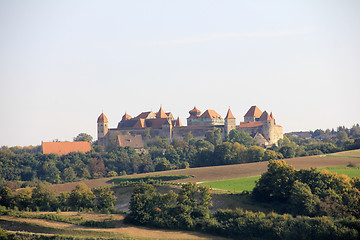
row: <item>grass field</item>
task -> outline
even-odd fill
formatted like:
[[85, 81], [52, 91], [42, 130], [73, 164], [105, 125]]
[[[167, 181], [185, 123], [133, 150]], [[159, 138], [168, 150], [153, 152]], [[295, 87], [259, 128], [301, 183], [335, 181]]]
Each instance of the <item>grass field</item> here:
[[213, 189], [227, 190], [228, 191], [235, 192], [250, 191], [255, 187], [255, 183], [260, 177], [260, 175], [256, 176], [239, 178], [225, 180], [206, 182], [199, 184], [205, 186], [209, 186]]
[[[234, 192], [250, 191], [255, 187], [255, 183], [260, 177], [260, 175], [257, 176], [240, 178], [238, 178], [225, 180], [215, 181], [204, 182], [199, 185], [208, 186], [209, 186], [214, 189], [225, 190], [227, 191]], [[339, 174], [344, 174], [352, 178], [353, 177], [360, 177], [360, 168], [359, 166], [350, 168], [344, 165], [339, 166], [320, 168], [319, 167], [320, 170], [325, 169], [331, 172]]]

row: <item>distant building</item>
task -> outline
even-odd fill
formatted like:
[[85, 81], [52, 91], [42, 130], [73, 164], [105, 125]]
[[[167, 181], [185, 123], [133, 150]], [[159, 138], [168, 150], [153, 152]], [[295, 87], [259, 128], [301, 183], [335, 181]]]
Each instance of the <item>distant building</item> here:
[[266, 146], [276, 144], [279, 139], [283, 138], [283, 131], [281, 126], [275, 124], [275, 120], [272, 113], [269, 115], [266, 111], [262, 112], [258, 107], [252, 106], [244, 117], [244, 122], [241, 122], [240, 125], [236, 125], [236, 119], [229, 108], [225, 118], [223, 118], [214, 110], [208, 109], [203, 113], [195, 107], [189, 111], [190, 116], [187, 119], [187, 126], [183, 126], [179, 118], [175, 120], [171, 112], [165, 113], [161, 106], [157, 113], [149, 111], [141, 113], [135, 117], [131, 117], [129, 114], [125, 113], [116, 128], [109, 129], [108, 124], [108, 118], [102, 113], [97, 120], [98, 130], [98, 141], [100, 145], [107, 146], [119, 146], [119, 136], [141, 136], [142, 140], [146, 142], [157, 136], [168, 139], [170, 142], [174, 139], [183, 139], [186, 135], [190, 133], [196, 138], [205, 139], [205, 133], [216, 128], [220, 128], [224, 136], [227, 136], [231, 130], [236, 129], [247, 132], [258, 142], [262, 145]]
[[79, 141], [81, 142], [42, 142], [42, 150], [43, 154], [56, 154], [60, 156], [68, 154], [71, 152], [78, 152], [85, 153], [90, 151], [91, 150], [91, 146], [89, 142], [83, 141]]
[[136, 136], [128, 135], [118, 135], [117, 142], [117, 144], [116, 145], [120, 147], [130, 147], [134, 148], [137, 152], [141, 152], [142, 149], [144, 149], [144, 144], [141, 135], [134, 135]]
[[305, 132], [299, 131], [301, 132], [293, 132], [287, 133], [290, 135], [296, 137], [305, 138], [303, 139], [308, 139], [312, 138], [312, 134], [308, 131], [303, 131]]

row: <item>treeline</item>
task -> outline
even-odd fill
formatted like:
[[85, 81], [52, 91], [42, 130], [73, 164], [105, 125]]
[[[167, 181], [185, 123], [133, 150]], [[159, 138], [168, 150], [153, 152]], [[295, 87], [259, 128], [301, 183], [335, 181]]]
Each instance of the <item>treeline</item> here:
[[[360, 149], [360, 128], [359, 124], [355, 124], [350, 129], [343, 126], [338, 126], [337, 130], [331, 129], [333, 130], [325, 129], [327, 130], [318, 129], [314, 131], [310, 131], [311, 138], [305, 138], [297, 136], [293, 136], [292, 134], [285, 134], [285, 138], [279, 141], [279, 148], [272, 147], [273, 150], [282, 152], [285, 158], [291, 157], [304, 156], [326, 154], [341, 151], [357, 149]], [[283, 147], [282, 151], [280, 148]]]
[[116, 198], [113, 191], [111, 191], [109, 187], [102, 187], [94, 189], [91, 189], [81, 182], [70, 192], [64, 192], [57, 196], [47, 185], [39, 184], [35, 189], [27, 188], [23, 189], [20, 193], [14, 194], [10, 188], [6, 186], [0, 187], [0, 206], [8, 208], [26, 211], [70, 211], [68, 210], [77, 211], [89, 210], [100, 211], [113, 211]]
[[319, 171], [316, 169], [302, 169], [297, 171], [293, 166], [289, 165], [284, 161], [270, 161], [268, 165], [268, 171], [262, 175], [253, 190], [252, 195], [255, 200], [269, 203], [284, 204], [287, 211], [296, 215], [317, 216], [346, 217], [352, 217], [360, 218], [360, 178], [357, 177], [351, 178], [345, 175], [338, 175], [325, 170]]
[[206, 133], [204, 140], [193, 138], [189, 133], [184, 140], [175, 140], [171, 143], [156, 136], [147, 146], [148, 152], [138, 153], [133, 149], [119, 147], [105, 150], [102, 146], [93, 144], [93, 150], [87, 154], [76, 153], [60, 156], [53, 154], [42, 154], [40, 146], [32, 147], [0, 147], [0, 186], [6, 183], [13, 189], [18, 187], [35, 186], [39, 181], [53, 183], [62, 183], [109, 176], [187, 168], [255, 162], [319, 154], [325, 154], [345, 150], [360, 148], [360, 139], [351, 139], [345, 138], [334, 143], [322, 141], [318, 139], [303, 139], [289, 136], [279, 141], [278, 146], [273, 146], [268, 149], [258, 146], [249, 134], [233, 129], [228, 136], [224, 138], [219, 128]]
[[229, 237], [236, 239], [349, 239], [358, 239], [360, 231], [360, 221], [355, 219], [343, 219], [337, 220], [327, 217], [315, 217], [313, 218], [300, 216], [294, 217], [288, 214], [280, 214], [244, 211], [239, 209], [235, 210], [219, 210], [213, 214], [210, 214], [209, 207], [211, 204], [211, 197], [209, 189], [205, 187], [200, 187], [195, 184], [184, 184], [178, 195], [171, 191], [164, 194], [157, 193], [153, 185], [143, 184], [136, 187], [131, 198], [130, 214], [126, 216], [126, 221], [137, 224], [151, 226], [174, 229], [194, 230]]

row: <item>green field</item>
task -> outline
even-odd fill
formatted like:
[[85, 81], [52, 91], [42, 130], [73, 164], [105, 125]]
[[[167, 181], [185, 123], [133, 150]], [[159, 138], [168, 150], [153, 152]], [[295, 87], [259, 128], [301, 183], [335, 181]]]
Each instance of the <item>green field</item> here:
[[[259, 176], [254, 176], [252, 177], [239, 178], [224, 180], [214, 181], [201, 183], [200, 185], [207, 186], [209, 186], [214, 189], [224, 190], [232, 192], [252, 191], [252, 190], [255, 186], [255, 182], [261, 177]], [[360, 177], [360, 168], [359, 166], [351, 168], [344, 165], [345, 166], [340, 166], [321, 168], [319, 170], [325, 169], [331, 172], [340, 174], [344, 174], [350, 177]]]
[[331, 172], [339, 174], [339, 175], [344, 174], [352, 178], [353, 177], [360, 177], [360, 168], [359, 166], [351, 168], [350, 167], [342, 166], [336, 166], [334, 167], [330, 167], [322, 168], [320, 169], [325, 169]]
[[259, 176], [254, 176], [250, 177], [240, 178], [225, 180], [206, 182], [202, 183], [199, 185], [208, 186], [209, 186], [214, 189], [228, 190], [229, 191], [234, 192], [251, 191], [255, 186], [255, 182], [260, 178], [260, 174]]

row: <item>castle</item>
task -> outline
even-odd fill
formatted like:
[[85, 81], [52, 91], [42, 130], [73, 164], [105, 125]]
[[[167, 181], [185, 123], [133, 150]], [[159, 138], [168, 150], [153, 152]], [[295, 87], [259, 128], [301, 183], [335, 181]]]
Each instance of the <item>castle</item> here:
[[[203, 139], [205, 138], [205, 133], [215, 128], [219, 128], [225, 137], [234, 129], [249, 133], [260, 145], [269, 146], [277, 144], [278, 140], [283, 138], [283, 130], [281, 126], [275, 124], [275, 120], [272, 113], [268, 114], [266, 111], [262, 112], [257, 106], [252, 106], [244, 116], [244, 122], [240, 122], [240, 124], [236, 126], [236, 120], [230, 109], [229, 109], [225, 118], [222, 118], [216, 111], [208, 109], [203, 113], [195, 107], [189, 111], [190, 116], [187, 119], [187, 126], [183, 126], [179, 118], [175, 119], [170, 112], [165, 113], [162, 107], [155, 113], [151, 111], [140, 113], [137, 117], [132, 117], [126, 113], [124, 115], [116, 128], [109, 129], [108, 124], [108, 120], [103, 112], [98, 118], [97, 123], [98, 143], [106, 147], [123, 146], [143, 146], [141, 142], [143, 140], [146, 142], [157, 136], [168, 139], [170, 142], [174, 139], [182, 139], [187, 135], [191, 133], [193, 137]], [[128, 135], [124, 141], [124, 135]]]

